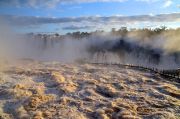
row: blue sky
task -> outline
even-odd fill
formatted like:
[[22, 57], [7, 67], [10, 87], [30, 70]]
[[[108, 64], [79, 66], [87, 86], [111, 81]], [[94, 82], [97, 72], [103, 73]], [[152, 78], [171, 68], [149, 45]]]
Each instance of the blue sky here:
[[[17, 31], [24, 32], [61, 32], [63, 33], [77, 31], [107, 30], [109, 30], [113, 27], [117, 28], [117, 29], [123, 26], [126, 26], [130, 28], [156, 27], [157, 26], [165, 25], [169, 27], [179, 27], [180, 23], [180, 16], [179, 18], [180, 10], [180, 0], [0, 0], [0, 16]], [[172, 13], [174, 19], [167, 20], [158, 20], [157, 15], [163, 15], [161, 19], [169, 19], [165, 16], [169, 17]], [[17, 23], [18, 19], [24, 19], [23, 24]], [[84, 21], [78, 22], [78, 19], [82, 19], [83, 17]], [[129, 16], [132, 20], [125, 21]], [[77, 20], [70, 21], [71, 18], [76, 18]], [[148, 21], [145, 15], [150, 16]], [[108, 16], [109, 23], [103, 19], [107, 19]], [[34, 22], [27, 21], [33, 19]], [[63, 19], [67, 18], [63, 21], [59, 19]], [[145, 17], [146, 20], [141, 20]], [[41, 23], [39, 19], [44, 22]], [[51, 18], [50, 22], [47, 21]], [[97, 22], [94, 21], [95, 18]]]

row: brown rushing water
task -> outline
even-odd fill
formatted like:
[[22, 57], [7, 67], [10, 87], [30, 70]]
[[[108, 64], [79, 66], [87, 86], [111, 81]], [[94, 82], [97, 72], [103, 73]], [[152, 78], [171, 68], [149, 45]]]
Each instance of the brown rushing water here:
[[89, 119], [142, 119], [171, 119], [180, 118], [180, 84], [163, 79], [147, 72], [143, 72], [133, 69], [121, 68], [117, 66], [111, 66], [87, 64], [64, 64], [56, 62], [25, 62], [23, 63], [18, 63], [15, 65], [7, 65], [0, 73], [0, 118], [5, 119], [31, 119], [29, 118], [38, 119]]

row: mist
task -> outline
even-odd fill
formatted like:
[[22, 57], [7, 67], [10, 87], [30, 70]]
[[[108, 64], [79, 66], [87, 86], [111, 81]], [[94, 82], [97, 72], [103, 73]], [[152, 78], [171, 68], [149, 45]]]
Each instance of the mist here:
[[80, 63], [84, 62], [109, 63], [114, 63], [131, 64], [145, 66], [170, 69], [175, 68], [180, 68], [180, 46], [179, 48], [180, 40], [180, 29], [172, 30], [166, 30], [158, 32], [155, 34], [151, 34], [145, 30], [136, 30], [127, 32], [125, 35], [119, 34], [116, 32], [93, 32], [86, 35], [81, 38], [82, 34], [77, 35], [79, 36], [67, 35], [61, 36], [53, 34], [50, 35], [46, 34], [17, 34], [7, 25], [1, 21], [0, 34], [0, 48], [1, 46], [0, 55], [1, 59], [5, 59], [11, 61], [19, 59], [30, 59], [44, 61], [58, 61], [62, 62], [71, 63], [77, 62]]

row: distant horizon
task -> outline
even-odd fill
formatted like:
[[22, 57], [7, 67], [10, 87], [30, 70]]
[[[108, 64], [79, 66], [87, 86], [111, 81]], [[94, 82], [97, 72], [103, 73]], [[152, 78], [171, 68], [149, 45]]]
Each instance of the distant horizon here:
[[[113, 28], [109, 29], [107, 31], [103, 30], [99, 30], [87, 31], [77, 31], [79, 30], [65, 33], [64, 34], [60, 32], [55, 32], [57, 31], [53, 32], [28, 32], [24, 33], [20, 32], [17, 34], [37, 34], [35, 35], [39, 34], [44, 35], [42, 34], [52, 35], [56, 34], [61, 35], [67, 35], [69, 33], [76, 33], [77, 32], [84, 33], [82, 32], [86, 33], [101, 32], [102, 32], [102, 31], [106, 33], [110, 33], [111, 32]], [[158, 28], [165, 27], [166, 27], [166, 30], [175, 30], [180, 29], [180, 26], [175, 28], [175, 27], [170, 28], [172, 27], [161, 26], [157, 26], [159, 27], [149, 28], [151, 27], [137, 28], [130, 28], [126, 27], [128, 31], [129, 32], [135, 30], [144, 30], [142, 29], [154, 30]], [[121, 27], [114, 30], [116, 30], [117, 31], [121, 29], [122, 28], [123, 28], [125, 27]]]

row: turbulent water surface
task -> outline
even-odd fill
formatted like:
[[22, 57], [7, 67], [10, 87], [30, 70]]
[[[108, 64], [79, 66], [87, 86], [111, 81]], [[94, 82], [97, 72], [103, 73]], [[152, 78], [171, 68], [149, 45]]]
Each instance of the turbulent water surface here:
[[64, 64], [56, 62], [46, 62], [24, 61], [23, 63], [9, 64], [4, 67], [1, 71], [0, 80], [0, 118], [5, 119], [22, 119], [22, 118], [26, 119], [30, 118], [37, 119], [49, 118], [50, 119], [63, 119], [67, 118], [76, 119], [140, 119], [171, 119], [180, 118], [180, 92], [178, 83], [169, 81], [157, 76], [154, 74], [133, 69], [129, 69], [111, 65], [75, 64]]

